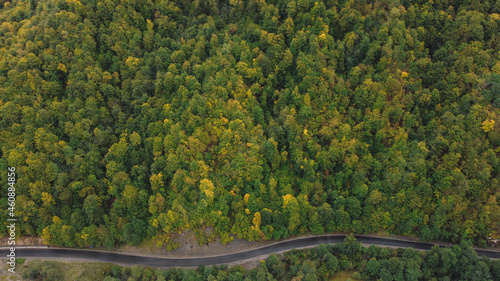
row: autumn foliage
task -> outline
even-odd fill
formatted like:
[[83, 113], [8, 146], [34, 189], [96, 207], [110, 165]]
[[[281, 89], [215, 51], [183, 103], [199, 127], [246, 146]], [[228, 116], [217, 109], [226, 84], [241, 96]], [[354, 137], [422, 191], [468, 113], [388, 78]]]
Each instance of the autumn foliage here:
[[[484, 246], [487, 237], [500, 238], [500, 110], [500, 7], [497, 1], [339, 1], [329, 0], [207, 1], [153, 0], [41, 1], [0, 1], [0, 181], [5, 184], [9, 165], [19, 171], [16, 214], [19, 219], [19, 235], [43, 236], [47, 244], [76, 247], [101, 246], [108, 247], [152, 241], [159, 246], [175, 247], [172, 236], [187, 229], [197, 233], [200, 244], [219, 236], [224, 244], [237, 236], [248, 240], [279, 239], [306, 233], [345, 232], [365, 233], [386, 232], [419, 237], [424, 240], [440, 239], [454, 241], [469, 239]], [[1, 211], [0, 221], [6, 221], [7, 211]], [[6, 198], [1, 195], [0, 206], [6, 206]], [[0, 228], [0, 235], [6, 235], [6, 228]]]

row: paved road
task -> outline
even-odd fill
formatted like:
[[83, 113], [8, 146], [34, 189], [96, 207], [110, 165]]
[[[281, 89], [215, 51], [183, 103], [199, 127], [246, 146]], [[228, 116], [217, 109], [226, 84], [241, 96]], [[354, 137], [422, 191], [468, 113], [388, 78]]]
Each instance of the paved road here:
[[[24, 258], [68, 258], [90, 260], [98, 262], [108, 262], [120, 264], [152, 266], [155, 267], [195, 267], [199, 265], [205, 265], [224, 264], [252, 258], [277, 252], [291, 250], [297, 248], [314, 246], [327, 243], [338, 243], [344, 241], [345, 235], [324, 235], [320, 236], [301, 238], [280, 242], [260, 248], [237, 253], [213, 257], [189, 258], [164, 258], [141, 256], [130, 255], [112, 252], [75, 249], [49, 248], [16, 248], [16, 256]], [[364, 244], [372, 244], [381, 246], [402, 247], [400, 248], [412, 247], [419, 250], [429, 250], [435, 245], [427, 243], [417, 242], [386, 238], [357, 235], [354, 237], [360, 242]], [[500, 258], [500, 252], [484, 250], [476, 250], [478, 255], [493, 258]], [[8, 254], [6, 249], [0, 249], [0, 258], [4, 258]]]

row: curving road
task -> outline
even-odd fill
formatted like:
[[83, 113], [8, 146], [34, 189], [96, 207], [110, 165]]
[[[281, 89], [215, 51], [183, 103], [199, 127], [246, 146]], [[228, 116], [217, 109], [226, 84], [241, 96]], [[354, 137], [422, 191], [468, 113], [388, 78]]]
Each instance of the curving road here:
[[[324, 235], [322, 236], [300, 238], [279, 242], [263, 247], [242, 252], [219, 256], [207, 257], [179, 258], [165, 258], [142, 256], [130, 255], [112, 252], [76, 249], [50, 248], [16, 248], [16, 257], [29, 258], [67, 258], [87, 260], [98, 262], [106, 262], [129, 265], [138, 265], [158, 267], [195, 267], [201, 265], [225, 264], [283, 251], [287, 251], [297, 248], [315, 246], [328, 243], [332, 244], [342, 242], [346, 235]], [[355, 235], [356, 239], [363, 244], [404, 248], [408, 247], [412, 247], [418, 250], [429, 250], [435, 245], [428, 243], [417, 242], [388, 238], [376, 237], [360, 235]], [[478, 255], [496, 259], [500, 258], [500, 252], [476, 249]], [[7, 249], [0, 249], [0, 258], [5, 257], [8, 253]]]

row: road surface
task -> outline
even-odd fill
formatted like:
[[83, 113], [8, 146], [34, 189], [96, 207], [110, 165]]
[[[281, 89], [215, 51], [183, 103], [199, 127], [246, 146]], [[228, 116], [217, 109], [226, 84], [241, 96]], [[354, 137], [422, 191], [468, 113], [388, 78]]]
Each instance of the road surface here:
[[[126, 265], [139, 265], [157, 267], [194, 267], [202, 265], [226, 264], [253, 258], [278, 252], [287, 251], [303, 247], [310, 247], [328, 243], [332, 244], [342, 242], [346, 235], [323, 235], [312, 237], [300, 238], [279, 242], [263, 247], [242, 252], [218, 256], [208, 257], [176, 258], [166, 258], [130, 255], [121, 253], [92, 250], [53, 248], [16, 248], [16, 257], [21, 258], [67, 258], [92, 261], [97, 262], [107, 262]], [[401, 248], [412, 247], [418, 250], [429, 250], [435, 245], [428, 243], [417, 242], [388, 238], [376, 237], [360, 235], [355, 235], [356, 239], [363, 244], [396, 247]], [[500, 258], [500, 252], [476, 249], [478, 255], [496, 259]], [[0, 258], [4, 257], [8, 254], [7, 249], [4, 248], [0, 250]]]

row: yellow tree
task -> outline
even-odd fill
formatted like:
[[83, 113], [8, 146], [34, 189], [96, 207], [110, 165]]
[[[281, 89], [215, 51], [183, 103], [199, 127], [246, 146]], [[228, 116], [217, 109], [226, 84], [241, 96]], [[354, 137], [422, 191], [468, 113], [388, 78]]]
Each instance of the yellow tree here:
[[201, 192], [205, 195], [210, 205], [213, 202], [214, 194], [215, 187], [211, 180], [205, 178], [205, 179], [202, 180], [201, 179], [199, 188]]

